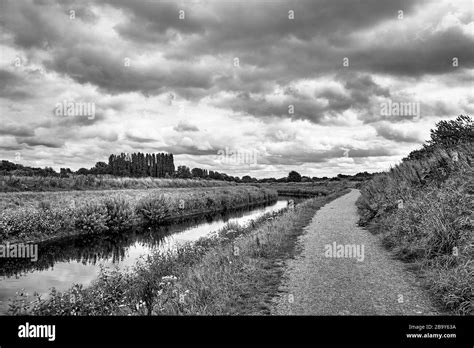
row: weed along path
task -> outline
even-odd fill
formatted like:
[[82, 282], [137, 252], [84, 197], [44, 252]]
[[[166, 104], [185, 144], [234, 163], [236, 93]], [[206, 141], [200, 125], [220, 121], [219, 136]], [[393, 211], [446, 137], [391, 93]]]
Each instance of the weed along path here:
[[351, 192], [329, 203], [317, 211], [311, 222], [305, 229], [305, 233], [299, 237], [298, 243], [301, 253], [288, 261], [280, 294], [272, 309], [272, 314], [279, 315], [434, 315], [439, 313], [417, 281], [415, 275], [409, 272], [405, 264], [392, 258], [389, 252], [380, 244], [380, 239], [361, 227], [357, 227], [358, 216], [355, 203], [360, 194], [358, 190], [353, 189]]

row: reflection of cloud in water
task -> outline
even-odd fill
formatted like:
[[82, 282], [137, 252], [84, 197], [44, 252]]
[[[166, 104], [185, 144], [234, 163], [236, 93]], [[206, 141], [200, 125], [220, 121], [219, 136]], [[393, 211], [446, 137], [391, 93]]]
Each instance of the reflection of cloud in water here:
[[250, 221], [263, 214], [283, 209], [287, 206], [287, 201], [278, 201], [273, 205], [258, 209], [257, 211], [248, 212], [239, 217], [235, 217], [224, 220], [220, 220], [197, 226], [189, 229], [182, 232], [170, 235], [164, 238], [163, 243], [172, 246], [181, 245], [187, 242], [195, 241], [211, 232], [219, 230], [228, 223], [237, 223], [241, 225], [247, 225]]
[[2, 277], [0, 281], [0, 308], [2, 312], [8, 305], [7, 299], [14, 297], [16, 292], [22, 289], [26, 292], [32, 295], [35, 291], [42, 295], [48, 294], [50, 289], [54, 287], [58, 289], [62, 289], [66, 288], [65, 283], [70, 285], [77, 283], [88, 285], [97, 277], [98, 271], [97, 265], [90, 264], [86, 265], [75, 262], [59, 262], [54, 265], [54, 267], [46, 270], [28, 273], [27, 275], [19, 277], [13, 277], [5, 279], [7, 277]]
[[5, 312], [8, 307], [8, 298], [14, 297], [16, 292], [23, 289], [30, 294], [36, 292], [46, 295], [53, 286], [59, 291], [67, 289], [75, 283], [89, 285], [99, 274], [100, 266], [109, 267], [117, 267], [121, 269], [134, 266], [139, 259], [149, 254], [154, 250], [169, 250], [185, 243], [194, 241], [210, 233], [220, 229], [230, 222], [244, 225], [261, 215], [284, 208], [287, 203], [285, 199], [268, 206], [221, 215], [202, 217], [182, 223], [168, 226], [163, 226], [152, 230], [132, 231], [118, 235], [90, 235], [67, 238], [49, 243], [45, 243], [39, 246], [39, 258], [37, 262], [18, 259], [6, 259], [0, 260], [0, 312]]

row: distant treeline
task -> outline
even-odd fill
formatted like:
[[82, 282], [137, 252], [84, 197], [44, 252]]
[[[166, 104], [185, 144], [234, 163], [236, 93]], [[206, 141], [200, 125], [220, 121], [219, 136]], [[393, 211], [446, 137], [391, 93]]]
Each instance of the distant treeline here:
[[173, 155], [171, 154], [159, 153], [155, 154], [143, 153], [138, 152], [130, 154], [121, 153], [120, 155], [110, 155], [108, 165], [102, 169], [108, 172], [103, 174], [110, 174], [115, 176], [130, 177], [169, 177], [173, 176], [175, 169]]
[[359, 181], [364, 181], [370, 179], [374, 174], [366, 172], [358, 173], [354, 175], [349, 175], [339, 174], [333, 178], [325, 177], [313, 177], [303, 176], [295, 171], [291, 171], [288, 176], [279, 178], [267, 178], [259, 179], [246, 175], [241, 178], [216, 171], [199, 168], [190, 168], [184, 165], [180, 165], [175, 169], [173, 154], [159, 153], [122, 153], [118, 155], [113, 154], [109, 156], [108, 163], [104, 162], [98, 162], [91, 169], [83, 168], [73, 171], [69, 168], [61, 168], [59, 173], [50, 167], [40, 168], [29, 167], [3, 160], [0, 162], [0, 176], [29, 176], [52, 177], [60, 177], [67, 178], [76, 175], [108, 175], [116, 177], [126, 177], [137, 178], [144, 177], [167, 178], [194, 179], [217, 180], [241, 183], [262, 183], [285, 182], [311, 182], [348, 180]]
[[6, 160], [2, 160], [0, 164], [0, 175], [6, 175], [29, 176], [43, 176], [41, 177], [57, 176], [59, 175], [54, 169], [49, 167], [41, 168], [37, 168], [25, 166], [18, 164], [13, 163]]

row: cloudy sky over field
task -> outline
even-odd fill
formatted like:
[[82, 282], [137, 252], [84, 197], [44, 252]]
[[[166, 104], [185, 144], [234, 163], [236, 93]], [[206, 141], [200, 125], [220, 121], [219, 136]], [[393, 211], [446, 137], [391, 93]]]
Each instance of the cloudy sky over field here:
[[[77, 168], [93, 166], [97, 161], [106, 161], [109, 154], [124, 152], [172, 152], [175, 156], [175, 164], [212, 169], [239, 176], [247, 174], [257, 177], [285, 176], [291, 169], [310, 176], [319, 176], [382, 170], [397, 162], [429, 137], [429, 129], [440, 119], [453, 118], [460, 114], [474, 114], [474, 32], [472, 1], [335, 0], [307, 1], [143, 1], [121, 0], [99, 1], [0, 0], [0, 158], [27, 165]], [[219, 151], [227, 149], [257, 154], [257, 162], [222, 161]], [[58, 113], [58, 105], [94, 105], [94, 115], [71, 115]], [[398, 116], [392, 106], [415, 102], [421, 112]], [[381, 112], [388, 106], [392, 113]]]

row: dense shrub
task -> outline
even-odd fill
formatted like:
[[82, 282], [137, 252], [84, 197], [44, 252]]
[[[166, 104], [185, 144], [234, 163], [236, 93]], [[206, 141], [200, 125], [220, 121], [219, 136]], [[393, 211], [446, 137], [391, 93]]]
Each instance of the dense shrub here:
[[153, 224], [157, 224], [161, 223], [165, 221], [171, 217], [169, 206], [171, 201], [162, 195], [151, 195], [141, 199], [137, 204], [135, 211], [137, 215], [143, 219], [146, 223]]
[[106, 198], [103, 203], [106, 209], [107, 213], [107, 226], [110, 231], [116, 232], [126, 230], [133, 226], [135, 217], [134, 212], [130, 204], [123, 196], [114, 197]]
[[108, 218], [107, 209], [104, 205], [97, 202], [88, 202], [78, 207], [75, 213], [75, 227], [86, 232], [91, 233], [100, 233], [108, 230]]
[[69, 220], [65, 218], [65, 213], [57, 209], [49, 210], [37, 210], [33, 208], [21, 208], [14, 210], [4, 210], [0, 215], [0, 240], [8, 240], [12, 238], [27, 239], [25, 240], [32, 239], [36, 236], [49, 235], [53, 234], [58, 230], [66, 225]]

